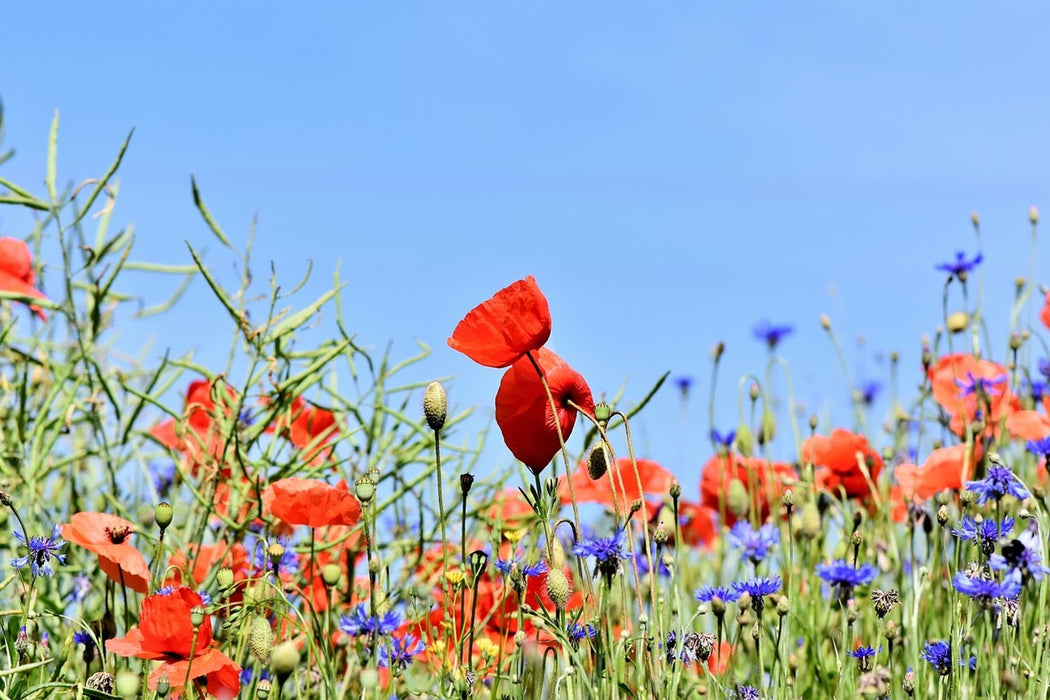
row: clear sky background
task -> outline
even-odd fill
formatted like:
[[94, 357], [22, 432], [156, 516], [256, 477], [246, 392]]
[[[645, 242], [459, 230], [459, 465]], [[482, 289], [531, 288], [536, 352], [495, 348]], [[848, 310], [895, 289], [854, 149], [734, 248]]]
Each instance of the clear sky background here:
[[[900, 350], [905, 396], [919, 383], [919, 338], [940, 324], [943, 276], [933, 266], [976, 247], [969, 212], [980, 211], [983, 235], [985, 304], [1000, 361], [1015, 277], [1029, 272], [1029, 205], [1050, 206], [1050, 56], [1045, 47], [1050, 8], [1041, 4], [775, 3], [129, 3], [24, 3], [5, 9], [0, 90], [14, 160], [0, 167], [3, 175], [42, 194], [48, 126], [54, 109], [61, 110], [59, 180], [78, 181], [103, 173], [130, 127], [137, 128], [122, 170], [114, 226], [135, 223], [138, 259], [188, 263], [185, 240], [208, 249], [206, 261], [231, 281], [233, 257], [213, 240], [193, 206], [188, 179], [193, 172], [213, 213], [237, 244], [245, 244], [251, 220], [257, 213], [258, 290], [264, 291], [268, 260], [290, 288], [313, 260], [315, 275], [299, 297], [304, 305], [328, 288], [336, 265], [349, 284], [343, 296], [352, 328], [363, 344], [407, 358], [421, 340], [434, 354], [410, 373], [415, 380], [455, 374], [448, 391], [454, 405], [478, 407], [478, 426], [487, 422], [500, 375], [448, 349], [444, 342], [465, 311], [514, 279], [533, 274], [549, 299], [555, 325], [550, 345], [586, 376], [596, 394], [614, 394], [626, 377], [628, 403], [638, 400], [664, 371], [697, 378], [687, 403], [668, 385], [636, 424], [641, 456], [656, 458], [691, 482], [711, 452], [706, 439], [709, 350], [720, 339], [727, 346], [716, 411], [718, 428], [734, 427], [738, 377], [765, 369], [766, 349], [750, 332], [762, 318], [797, 326], [780, 348], [792, 367], [798, 398], [825, 418], [821, 431], [851, 423], [847, 385], [817, 319], [828, 312], [843, 343], [853, 379], [886, 379], [885, 353]], [[227, 318], [199, 279], [176, 312], [165, 319], [127, 327], [124, 343], [154, 337], [156, 352], [196, 350], [198, 361], [219, 368], [227, 352]], [[0, 235], [25, 236], [29, 225], [15, 211], [0, 211]], [[496, 433], [480, 470], [511, 461]], [[143, 284], [145, 303], [158, 303], [164, 291]], [[1045, 245], [1036, 276], [1050, 283]]]

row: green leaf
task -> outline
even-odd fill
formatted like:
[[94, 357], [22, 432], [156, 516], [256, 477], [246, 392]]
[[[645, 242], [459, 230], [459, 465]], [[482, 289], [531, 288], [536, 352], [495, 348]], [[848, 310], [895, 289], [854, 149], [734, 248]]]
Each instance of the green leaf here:
[[194, 202], [200, 212], [211, 230], [224, 246], [232, 250], [233, 247], [229, 239], [219, 226], [213, 217], [210, 211], [205, 204], [202, 198], [194, 177], [191, 174], [191, 185]]
[[93, 189], [87, 200], [70, 226], [74, 226], [79, 223], [91, 208], [97, 198], [102, 191], [116, 172], [122, 161], [134, 132], [133, 127], [122, 144], [116, 157], [106, 172]]

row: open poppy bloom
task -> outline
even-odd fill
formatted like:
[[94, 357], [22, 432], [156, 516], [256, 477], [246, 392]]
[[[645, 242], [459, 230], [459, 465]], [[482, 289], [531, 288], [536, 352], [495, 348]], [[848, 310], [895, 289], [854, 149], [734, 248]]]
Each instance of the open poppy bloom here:
[[[842, 492], [849, 498], [864, 498], [870, 494], [869, 478], [873, 484], [883, 467], [883, 460], [870, 446], [865, 436], [840, 428], [835, 428], [830, 436], [815, 435], [808, 438], [802, 444], [801, 459], [817, 467], [816, 476], [822, 487], [835, 494]], [[863, 460], [867, 468], [867, 475], [862, 471], [859, 460]]]
[[[0, 290], [26, 297], [42, 299], [47, 298], [44, 294], [35, 288], [35, 273], [32, 266], [32, 258], [27, 244], [19, 239], [3, 236], [0, 240]], [[46, 320], [46, 313], [38, 306], [30, 304], [30, 310], [42, 320]]]
[[98, 555], [100, 567], [110, 579], [140, 593], [148, 592], [151, 573], [143, 555], [127, 541], [134, 529], [133, 523], [112, 514], [93, 512], [82, 512], [72, 515], [70, 523], [62, 526], [62, 537], [66, 540], [85, 548]]
[[1040, 318], [1046, 327], [1050, 329], [1050, 291], [1046, 295], [1043, 308], [1040, 312]]
[[[616, 501], [622, 509], [627, 510], [633, 501], [643, 498], [645, 494], [662, 496], [666, 494], [675, 478], [670, 472], [653, 460], [637, 459], [638, 478], [636, 479], [630, 458], [622, 457], [609, 466], [608, 471], [597, 480], [591, 480], [585, 461], [572, 474], [572, 485], [577, 501], [599, 503], [613, 507], [612, 487], [609, 479], [614, 478], [616, 492]], [[563, 505], [571, 502], [571, 497], [565, 476], [560, 476], [558, 490]], [[641, 492], [637, 485], [641, 480]]]
[[968, 354], [958, 353], [942, 357], [929, 368], [933, 398], [951, 417], [950, 429], [959, 436], [965, 434], [966, 425], [982, 417], [991, 433], [997, 431], [1001, 418], [1020, 408], [1019, 401], [1010, 389], [1008, 379], [1009, 375], [1005, 367], [992, 361], [976, 358]]
[[183, 416], [180, 420], [168, 419], [150, 429], [150, 435], [163, 445], [184, 455], [190, 462], [191, 470], [195, 473], [208, 456], [213, 460], [219, 460], [225, 451], [226, 439], [220, 418], [232, 419], [232, 406], [236, 399], [236, 391], [228, 385], [223, 383], [228, 399], [222, 406], [218, 406], [213, 398], [213, 381], [199, 380], [190, 382]]
[[763, 521], [770, 515], [770, 503], [779, 498], [786, 488], [797, 480], [797, 474], [790, 464], [779, 462], [770, 462], [754, 457], [748, 458], [731, 453], [712, 457], [702, 468], [700, 488], [702, 504], [720, 515], [724, 525], [729, 528], [737, 521], [737, 517], [728, 507], [727, 499], [731, 485], [734, 480], [741, 482], [747, 491], [749, 508], [758, 513], [759, 519]]
[[1050, 417], [1038, 411], [1032, 410], [1021, 410], [1009, 414], [1006, 419], [1006, 428], [1012, 436], [1025, 440], [1040, 440], [1050, 435]]
[[332, 448], [325, 449], [324, 445], [332, 440], [338, 430], [335, 417], [331, 411], [310, 404], [298, 396], [291, 402], [289, 415], [279, 415], [272, 426], [267, 427], [266, 432], [279, 434], [285, 437], [298, 449], [310, 449], [305, 458], [308, 462], [313, 463], [328, 458], [331, 454]]
[[891, 492], [894, 519], [901, 523], [906, 516], [908, 503], [923, 503], [938, 493], [949, 490], [958, 491], [972, 477], [975, 464], [982, 458], [983, 450], [979, 443], [972, 446], [962, 444], [934, 449], [921, 467], [914, 464], [904, 463], [897, 465], [893, 472], [898, 484]]
[[593, 413], [594, 403], [591, 392], [584, 378], [552, 351], [542, 347], [533, 356], [547, 380], [557, 411], [555, 415], [542, 382], [529, 358], [518, 359], [503, 376], [495, 400], [495, 418], [507, 446], [515, 457], [536, 474], [540, 473], [561, 449], [558, 431], [560, 425], [562, 439], [567, 440], [574, 426], [577, 412], [568, 402], [572, 402], [588, 413]]
[[447, 343], [450, 347], [463, 353], [479, 364], [495, 368], [509, 367], [529, 352], [538, 350], [547, 342], [551, 332], [551, 317], [547, 301], [531, 275], [498, 291], [493, 297], [474, 308], [459, 322]]
[[237, 663], [212, 646], [212, 629], [210, 617], [205, 615], [202, 623], [195, 632], [191, 617], [193, 608], [203, 608], [203, 602], [199, 594], [186, 587], [181, 587], [148, 596], [143, 600], [138, 626], [131, 628], [125, 637], [108, 640], [105, 645], [108, 651], [119, 656], [162, 661], [149, 676], [148, 687], [155, 691], [160, 677], [167, 676], [173, 698], [181, 693], [183, 681], [188, 676], [198, 688], [206, 687], [207, 693], [221, 700], [233, 699], [239, 693], [241, 669]]
[[285, 478], [269, 484], [263, 491], [262, 502], [264, 510], [290, 525], [304, 525], [314, 528], [336, 525], [353, 526], [360, 520], [361, 512], [360, 502], [350, 493], [345, 480], [340, 480], [334, 487], [315, 479]]

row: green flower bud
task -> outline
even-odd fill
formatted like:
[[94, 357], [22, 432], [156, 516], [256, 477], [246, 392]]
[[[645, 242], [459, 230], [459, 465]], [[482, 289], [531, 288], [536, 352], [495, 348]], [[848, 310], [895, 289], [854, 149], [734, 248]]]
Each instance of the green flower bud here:
[[115, 690], [118, 695], [124, 698], [135, 698], [138, 694], [140, 683], [138, 675], [127, 671], [122, 671], [116, 675], [115, 684]]
[[338, 564], [330, 563], [324, 566], [322, 570], [322, 579], [325, 585], [329, 587], [334, 587], [339, 583], [342, 572], [341, 568]]
[[447, 415], [447, 395], [441, 383], [434, 381], [428, 384], [424, 391], [423, 404], [424, 415], [428, 425], [433, 431], [437, 432], [441, 430], [445, 423]]
[[741, 480], [734, 478], [729, 485], [728, 492], [726, 498], [726, 505], [730, 512], [738, 518], [743, 518], [747, 515], [749, 508], [749, 499], [747, 489]]
[[268, 619], [261, 615], [257, 615], [252, 618], [249, 628], [248, 648], [252, 655], [263, 665], [269, 665], [275, 639], [272, 627]]
[[821, 518], [819, 510], [815, 502], [809, 501], [802, 507], [800, 520], [799, 533], [804, 539], [814, 539], [821, 534]]
[[548, 573], [547, 584], [547, 591], [549, 596], [559, 611], [563, 610], [567, 604], [571, 592], [570, 585], [563, 571], [559, 568], [551, 568]]
[[300, 661], [300, 656], [299, 651], [294, 642], [289, 641], [285, 641], [273, 648], [270, 656], [271, 660], [271, 667], [273, 671], [278, 678], [284, 678], [291, 674], [297, 667]]
[[154, 520], [161, 531], [166, 530], [173, 520], [173, 508], [171, 504], [167, 502], [162, 502], [156, 505], [154, 513]]

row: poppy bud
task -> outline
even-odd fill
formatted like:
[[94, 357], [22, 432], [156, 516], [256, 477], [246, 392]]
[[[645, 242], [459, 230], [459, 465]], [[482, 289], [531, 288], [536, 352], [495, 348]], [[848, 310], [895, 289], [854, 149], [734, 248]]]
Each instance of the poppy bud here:
[[273, 648], [270, 656], [271, 660], [271, 668], [279, 679], [285, 678], [293, 672], [299, 664], [300, 660], [299, 651], [293, 641], [285, 641]]
[[596, 404], [594, 410], [594, 416], [596, 421], [602, 425], [606, 424], [611, 416], [612, 409], [606, 402], [601, 402]]
[[790, 604], [788, 598], [785, 596], [780, 596], [777, 601], [776, 609], [778, 616], [783, 617], [787, 615], [790, 611]]
[[946, 320], [946, 326], [948, 331], [952, 333], [959, 333], [966, 329], [969, 323], [969, 315], [965, 312], [961, 311], [957, 311], [950, 314]]
[[681, 483], [676, 479], [671, 482], [669, 490], [669, 494], [672, 499], [678, 499], [681, 495]]
[[760, 389], [757, 383], [751, 382], [749, 389], [749, 397], [752, 402], [757, 401], [760, 395]]
[[712, 360], [717, 363], [721, 357], [724, 353], [725, 349], [725, 342], [720, 341], [712, 347], [711, 354]]
[[980, 223], [980, 218], [978, 212], [975, 210], [971, 212], [970, 218], [971, 222], [974, 227], [978, 227]]
[[820, 314], [820, 323], [822, 328], [826, 331], [830, 331], [831, 327], [831, 322], [830, 317], [825, 313]]
[[740, 479], [735, 478], [730, 482], [726, 499], [726, 504], [730, 512], [739, 518], [743, 518], [747, 515], [749, 506], [749, 500], [746, 487]]
[[608, 471], [608, 461], [604, 443], [600, 442], [592, 447], [588, 455], [587, 467], [589, 476], [593, 480], [598, 480]]
[[475, 480], [475, 477], [470, 473], [464, 473], [460, 475], [460, 485], [462, 494], [465, 498], [470, 491]]
[[424, 415], [428, 425], [433, 431], [437, 432], [441, 430], [445, 423], [447, 415], [447, 395], [441, 383], [434, 381], [428, 384], [424, 391], [423, 404]]
[[280, 563], [285, 553], [285, 547], [276, 541], [267, 548], [267, 555], [276, 571], [279, 567]]
[[563, 611], [568, 601], [570, 594], [570, 585], [565, 575], [561, 569], [557, 568], [553, 568], [548, 570], [547, 585], [547, 590], [548, 594], [558, 611]]
[[162, 675], [158, 680], [156, 690], [157, 697], [162, 699], [167, 697], [170, 690], [170, 682], [167, 675]]
[[821, 518], [819, 510], [815, 502], [809, 501], [802, 507], [800, 520], [799, 533], [804, 539], [813, 539], [820, 535], [821, 529]]
[[776, 425], [775, 418], [772, 411], [766, 410], [763, 413], [758, 439], [759, 444], [763, 445], [769, 443], [774, 439], [776, 431]]
[[1038, 209], [1034, 204], [1029, 208], [1028, 215], [1029, 220], [1032, 225], [1038, 224], [1039, 219], [1039, 213]]
[[523, 630], [518, 630], [515, 634], [513, 639], [515, 646], [519, 649], [523, 647], [527, 640], [527, 637]]
[[257, 615], [252, 618], [249, 629], [248, 642], [248, 647], [253, 656], [263, 665], [269, 665], [274, 642], [275, 641], [273, 629], [268, 619], [261, 615]]
[[116, 675], [115, 684], [115, 688], [116, 694], [124, 698], [133, 698], [137, 696], [140, 686], [139, 675], [127, 671], [122, 671]]
[[375, 494], [376, 483], [366, 476], [363, 476], [355, 481], [355, 494], [357, 498], [362, 504], [366, 504], [371, 501]]
[[329, 563], [324, 566], [322, 570], [322, 579], [325, 585], [332, 588], [338, 584], [342, 573], [339, 565], [334, 563]]
[[173, 508], [171, 504], [167, 502], [160, 502], [155, 508], [154, 518], [157, 525], [163, 532], [171, 523], [173, 519]]
[[950, 518], [949, 510], [946, 505], [942, 505], [938, 508], [937, 515], [937, 521], [942, 527], [946, 526]]
[[217, 573], [216, 577], [216, 581], [220, 589], [221, 590], [226, 589], [232, 586], [234, 582], [234, 571], [229, 567], [221, 567]]
[[752, 432], [746, 423], [741, 423], [737, 429], [735, 442], [737, 450], [745, 457], [751, 457], [754, 449], [754, 438]]

